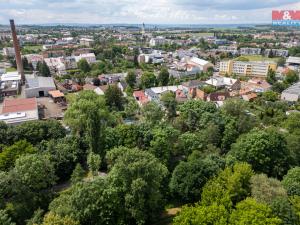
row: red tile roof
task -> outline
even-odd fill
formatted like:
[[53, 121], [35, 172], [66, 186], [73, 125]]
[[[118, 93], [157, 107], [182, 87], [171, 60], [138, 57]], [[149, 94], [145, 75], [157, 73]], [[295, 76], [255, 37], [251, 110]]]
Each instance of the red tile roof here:
[[36, 98], [20, 99], [8, 99], [6, 98], [3, 103], [2, 114], [7, 113], [20, 112], [29, 111], [37, 109], [37, 102]]

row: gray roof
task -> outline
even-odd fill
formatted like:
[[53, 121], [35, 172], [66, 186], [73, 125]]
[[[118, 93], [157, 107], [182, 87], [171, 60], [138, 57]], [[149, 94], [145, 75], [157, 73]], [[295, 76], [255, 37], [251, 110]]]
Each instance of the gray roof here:
[[41, 88], [45, 87], [49, 88], [47, 87], [53, 88], [55, 89], [56, 87], [54, 81], [52, 77], [43, 77], [37, 76], [39, 77], [31, 78], [27, 78], [27, 84], [28, 88]]
[[285, 90], [284, 89], [283, 93], [294, 94], [300, 95], [300, 82], [297, 83], [291, 86]]

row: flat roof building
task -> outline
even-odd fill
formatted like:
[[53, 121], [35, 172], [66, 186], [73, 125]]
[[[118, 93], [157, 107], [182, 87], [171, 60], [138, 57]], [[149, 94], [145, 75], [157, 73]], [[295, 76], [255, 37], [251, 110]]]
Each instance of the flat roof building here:
[[39, 119], [38, 108], [37, 102], [36, 98], [20, 99], [11, 99], [5, 98], [7, 99], [4, 99], [2, 110], [2, 114], [0, 114], [0, 121], [3, 121], [8, 124], [15, 125], [25, 122], [30, 121], [34, 121]]

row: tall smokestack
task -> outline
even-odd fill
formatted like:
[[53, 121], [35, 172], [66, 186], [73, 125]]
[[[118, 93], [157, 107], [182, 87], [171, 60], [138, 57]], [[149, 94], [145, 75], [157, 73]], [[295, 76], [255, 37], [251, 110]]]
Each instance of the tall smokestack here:
[[13, 41], [13, 45], [15, 50], [15, 55], [16, 61], [18, 72], [21, 76], [22, 82], [26, 81], [25, 80], [25, 76], [24, 73], [22, 60], [20, 50], [19, 42], [17, 38], [16, 28], [15, 27], [14, 20], [12, 19], [11, 18], [10, 23], [11, 29]]

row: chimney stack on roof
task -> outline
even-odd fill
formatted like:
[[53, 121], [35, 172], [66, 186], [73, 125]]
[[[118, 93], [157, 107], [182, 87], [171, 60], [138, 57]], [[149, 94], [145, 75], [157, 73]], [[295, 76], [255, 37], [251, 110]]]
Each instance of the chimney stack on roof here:
[[23, 64], [21, 56], [19, 42], [18, 40], [15, 26], [13, 18], [12, 20], [11, 18], [10, 23], [11, 29], [13, 41], [13, 45], [15, 50], [15, 55], [17, 67], [18, 72], [21, 76], [21, 78], [23, 82], [25, 81], [25, 77], [24, 73]]

